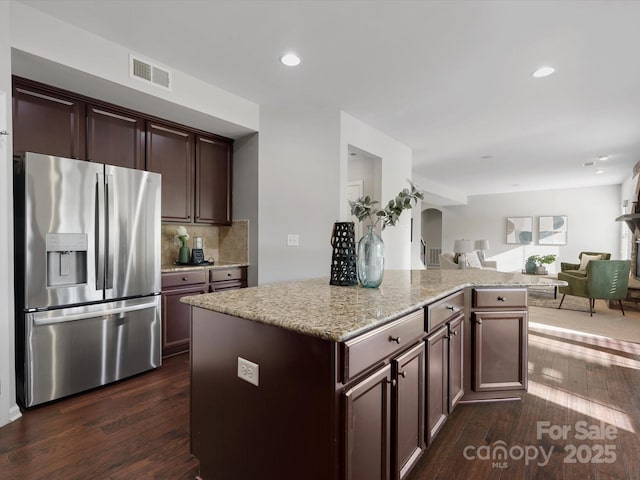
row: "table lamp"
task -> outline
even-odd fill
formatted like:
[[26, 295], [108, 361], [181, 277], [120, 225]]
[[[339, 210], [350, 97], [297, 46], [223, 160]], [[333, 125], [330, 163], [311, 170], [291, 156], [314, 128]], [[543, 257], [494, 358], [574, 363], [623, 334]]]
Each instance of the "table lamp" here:
[[[470, 240], [460, 239], [462, 240], [454, 240], [454, 252], [460, 255], [458, 263], [462, 269], [466, 269], [467, 263], [466, 254], [473, 251], [473, 242]], [[459, 262], [461, 258], [462, 262]]]
[[475, 250], [476, 250], [480, 251], [478, 255], [481, 263], [484, 264], [485, 259], [485, 255], [484, 251], [490, 249], [489, 242], [488, 240], [476, 240], [475, 243]]

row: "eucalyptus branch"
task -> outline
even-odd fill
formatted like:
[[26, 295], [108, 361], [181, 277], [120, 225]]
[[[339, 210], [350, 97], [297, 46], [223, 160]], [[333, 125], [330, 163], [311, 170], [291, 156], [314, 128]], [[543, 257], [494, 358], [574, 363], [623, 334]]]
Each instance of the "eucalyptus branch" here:
[[381, 210], [375, 206], [381, 202], [372, 199], [369, 195], [363, 196], [354, 201], [349, 201], [351, 209], [351, 214], [361, 222], [368, 220], [371, 226], [376, 226], [381, 220], [383, 225], [383, 229], [389, 226], [395, 226], [400, 216], [404, 210], [412, 208], [418, 201], [424, 199], [424, 193], [420, 190], [410, 181], [408, 181], [411, 187], [410, 189], [406, 188], [399, 192], [397, 196], [388, 202], [386, 206]]

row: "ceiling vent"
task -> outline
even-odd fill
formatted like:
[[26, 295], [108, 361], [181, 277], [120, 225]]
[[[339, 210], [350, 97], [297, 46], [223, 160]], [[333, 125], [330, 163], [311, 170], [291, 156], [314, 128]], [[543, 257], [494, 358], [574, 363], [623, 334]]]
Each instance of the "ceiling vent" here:
[[130, 56], [130, 77], [138, 79], [159, 86], [168, 90], [171, 90], [171, 72], [168, 70], [152, 63], [145, 59], [131, 55]]

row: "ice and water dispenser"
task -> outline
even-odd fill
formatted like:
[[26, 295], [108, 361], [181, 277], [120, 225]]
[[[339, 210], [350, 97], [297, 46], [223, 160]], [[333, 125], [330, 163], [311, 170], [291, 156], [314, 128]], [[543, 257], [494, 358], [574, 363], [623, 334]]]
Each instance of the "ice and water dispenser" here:
[[47, 287], [54, 287], [87, 284], [87, 253], [88, 241], [87, 234], [69, 233], [48, 233], [46, 237], [47, 273]]

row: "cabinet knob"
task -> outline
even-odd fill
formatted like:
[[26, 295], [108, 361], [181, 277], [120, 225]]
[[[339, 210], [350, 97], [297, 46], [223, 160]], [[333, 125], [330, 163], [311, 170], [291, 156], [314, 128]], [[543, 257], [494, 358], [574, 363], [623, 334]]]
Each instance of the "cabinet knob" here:
[[459, 333], [457, 331], [453, 331], [452, 330], [451, 335], [455, 336]]
[[454, 306], [446, 306], [446, 309], [453, 311], [454, 310]]
[[400, 372], [397, 374], [403, 378], [406, 378], [406, 371], [401, 371], [403, 372]]
[[395, 379], [390, 379], [392, 380], [387, 379], [387, 383], [391, 384], [393, 388], [394, 387], [395, 387], [397, 382], [396, 381]]
[[188, 277], [183, 277], [182, 280], [184, 281], [188, 281]]
[[506, 298], [501, 296], [497, 297], [497, 300], [501, 302], [505, 302], [506, 300]]
[[227, 274], [228, 277], [231, 277], [232, 275], [229, 271]]
[[395, 343], [400, 344], [401, 339], [400, 337], [396, 337], [390, 336], [389, 339], [390, 342], [397, 342]]
[[482, 321], [480, 320], [476, 320], [476, 323], [480, 325], [482, 324]]

